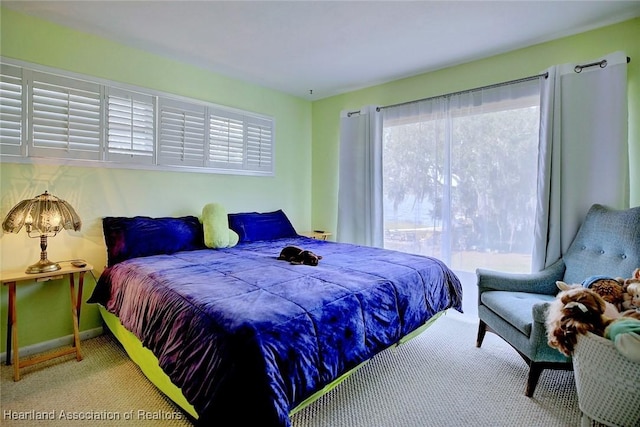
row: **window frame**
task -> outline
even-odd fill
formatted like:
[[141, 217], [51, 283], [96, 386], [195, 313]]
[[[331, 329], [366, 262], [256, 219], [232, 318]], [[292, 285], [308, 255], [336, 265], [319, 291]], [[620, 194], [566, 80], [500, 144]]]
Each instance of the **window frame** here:
[[[7, 122], [12, 128], [3, 129], [0, 121], [0, 139], [7, 130], [13, 135], [18, 132], [21, 145], [15, 145], [15, 135], [9, 145], [0, 140], [0, 163], [62, 164], [66, 165], [132, 169], [260, 176], [275, 176], [275, 119], [271, 116], [168, 93], [130, 85], [12, 59], [0, 56], [0, 65], [3, 69], [10, 70], [9, 75], [19, 74], [22, 85], [19, 130], [15, 130], [17, 121], [13, 117]], [[52, 81], [69, 83], [69, 90], [74, 91], [85, 87], [100, 88], [100, 128], [98, 157], [77, 151], [68, 152], [33, 149], [33, 128], [34, 124], [32, 108], [33, 75], [50, 77]], [[210, 143], [210, 123], [213, 115], [237, 121], [243, 129], [239, 162], [210, 161], [212, 147]], [[110, 151], [109, 130], [109, 96], [133, 98], [130, 126], [131, 147], [142, 148], [142, 151], [122, 149]], [[162, 109], [168, 106], [175, 113], [188, 117], [196, 111], [204, 111], [204, 133], [201, 144], [197, 140], [199, 134], [182, 135], [174, 134], [168, 139], [167, 127], [176, 124], [167, 122]], [[134, 132], [134, 111], [138, 100], [143, 100], [153, 111], [150, 117], [148, 111], [144, 111], [143, 134]], [[250, 132], [258, 126], [267, 130], [259, 134], [258, 147], [258, 162], [253, 162], [256, 144], [255, 133]], [[4, 112], [5, 101], [0, 94], [0, 112]], [[152, 121], [153, 125], [151, 134], [146, 133]], [[149, 140], [152, 144], [151, 154], [147, 149]], [[135, 140], [134, 134], [142, 137], [140, 141]], [[199, 159], [198, 151], [202, 152], [202, 163]], [[124, 125], [121, 129], [126, 131], [128, 126]], [[183, 152], [179, 153], [181, 143]]]

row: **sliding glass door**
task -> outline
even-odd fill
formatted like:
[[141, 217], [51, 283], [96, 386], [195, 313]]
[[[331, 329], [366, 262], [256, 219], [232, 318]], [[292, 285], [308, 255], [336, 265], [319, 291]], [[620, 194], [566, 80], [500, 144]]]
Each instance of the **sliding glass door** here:
[[383, 166], [384, 248], [438, 257], [457, 270], [472, 271], [479, 267], [518, 272], [530, 272], [535, 209], [540, 95], [538, 79], [498, 87], [440, 97], [383, 109]]

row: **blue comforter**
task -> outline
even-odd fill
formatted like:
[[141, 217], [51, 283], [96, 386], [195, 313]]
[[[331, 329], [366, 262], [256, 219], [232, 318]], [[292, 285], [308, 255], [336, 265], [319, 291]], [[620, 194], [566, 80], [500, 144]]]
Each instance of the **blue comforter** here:
[[[290, 426], [289, 411], [313, 393], [422, 325], [438, 312], [450, 308], [461, 310], [462, 290], [458, 279], [440, 260], [381, 249], [329, 242], [300, 237], [240, 244], [234, 248], [197, 250], [130, 259], [106, 268], [89, 302], [100, 302], [112, 313], [155, 354], [164, 370], [198, 412], [200, 424], [219, 425], [230, 422], [234, 425]], [[275, 258], [286, 245], [297, 245], [323, 256], [318, 266], [296, 265]]]

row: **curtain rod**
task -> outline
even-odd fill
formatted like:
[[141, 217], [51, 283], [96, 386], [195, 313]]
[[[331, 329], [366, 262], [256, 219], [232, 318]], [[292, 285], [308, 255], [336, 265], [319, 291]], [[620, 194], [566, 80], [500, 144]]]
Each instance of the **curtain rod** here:
[[440, 98], [448, 97], [470, 92], [473, 92], [486, 89], [490, 89], [503, 86], [532, 80], [537, 79], [541, 77], [548, 78], [548, 72], [540, 74], [531, 76], [494, 84], [459, 91], [446, 94], [438, 95], [421, 99], [410, 101], [379, 107], [375, 110], [379, 111], [383, 109], [406, 105], [417, 102]]
[[[583, 65], [576, 65], [574, 69], [574, 72], [579, 73], [585, 68], [591, 67], [594, 66], [599, 66], [600, 68], [604, 68], [606, 67], [608, 63], [606, 59], [603, 59], [603, 60]], [[627, 63], [630, 63], [631, 59], [630, 57], [627, 57], [626, 60]]]
[[[422, 101], [445, 97], [452, 96], [475, 91], [500, 87], [506, 85], [518, 83], [533, 80], [541, 77], [548, 78], [548, 72], [544, 73], [522, 78], [504, 82], [478, 87], [471, 89], [463, 90], [446, 94], [429, 97], [412, 101], [408, 101], [400, 103], [379, 107], [376, 108], [376, 112], [386, 108], [396, 107]], [[583, 65], [579, 65], [574, 69], [578, 74], [583, 68], [598, 65], [602, 68], [606, 67], [607, 63], [606, 59], [598, 62]], [[349, 117], [352, 114], [359, 113], [359, 111], [356, 112], [348, 113]], [[627, 63], [631, 62], [631, 58], [627, 57]]]

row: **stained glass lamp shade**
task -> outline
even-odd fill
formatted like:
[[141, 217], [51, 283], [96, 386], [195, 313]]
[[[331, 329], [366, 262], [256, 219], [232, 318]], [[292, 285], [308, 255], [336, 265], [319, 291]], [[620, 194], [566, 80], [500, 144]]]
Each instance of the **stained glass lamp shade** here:
[[18, 233], [24, 226], [30, 238], [40, 238], [41, 256], [39, 261], [27, 268], [26, 273], [39, 273], [55, 271], [61, 268], [59, 264], [48, 260], [46, 251], [48, 237], [54, 237], [61, 229], [71, 229], [78, 231], [81, 227], [81, 221], [78, 215], [70, 204], [46, 192], [32, 199], [22, 201], [12, 208], [5, 218], [2, 224], [3, 231], [11, 233]]

